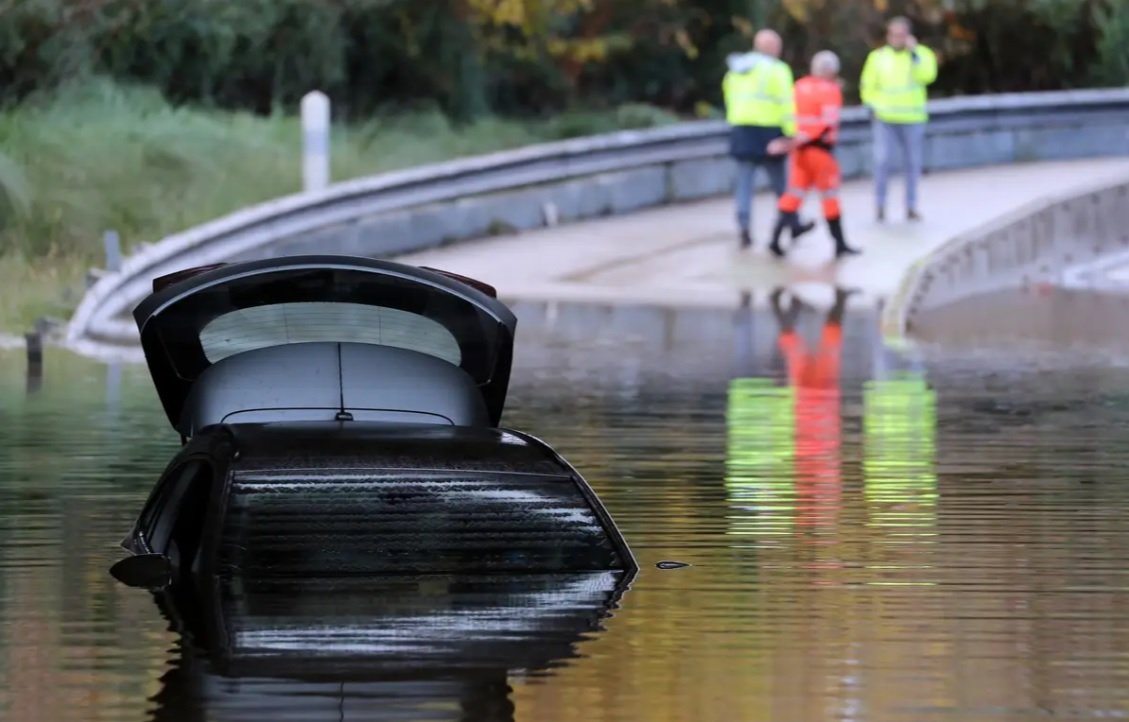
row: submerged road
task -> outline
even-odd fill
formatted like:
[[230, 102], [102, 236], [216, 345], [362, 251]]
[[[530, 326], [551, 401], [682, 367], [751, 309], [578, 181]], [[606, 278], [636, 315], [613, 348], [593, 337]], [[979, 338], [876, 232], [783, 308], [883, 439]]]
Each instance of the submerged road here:
[[[1112, 183], [1129, 176], [1129, 157], [998, 166], [930, 174], [923, 179], [921, 190], [923, 222], [911, 223], [904, 221], [900, 180], [892, 182], [886, 224], [875, 222], [871, 179], [848, 182], [843, 189], [844, 224], [849, 242], [863, 250], [863, 255], [833, 264], [830, 239], [823, 223], [802, 239], [784, 263], [773, 259], [766, 248], [774, 216], [774, 202], [768, 193], [759, 193], [754, 206], [755, 247], [750, 253], [738, 251], [732, 198], [727, 197], [648, 210], [622, 216], [531, 231], [400, 256], [397, 261], [436, 267], [478, 278], [494, 285], [506, 301], [575, 301], [721, 307], [731, 307], [740, 290], [758, 290], [809, 281], [853, 287], [861, 291], [856, 301], [871, 302], [890, 296], [913, 263], [948, 240], [1045, 197], [1107, 180]], [[802, 214], [808, 218], [819, 218], [819, 198], [809, 197]]]

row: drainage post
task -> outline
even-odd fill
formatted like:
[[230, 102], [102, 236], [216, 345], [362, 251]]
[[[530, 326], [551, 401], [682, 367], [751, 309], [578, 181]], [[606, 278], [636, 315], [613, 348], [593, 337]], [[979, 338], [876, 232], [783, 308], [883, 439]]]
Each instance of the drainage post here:
[[307, 192], [321, 190], [329, 184], [329, 149], [330, 103], [328, 97], [320, 91], [312, 91], [304, 96], [301, 102], [301, 109], [303, 136], [303, 190]]

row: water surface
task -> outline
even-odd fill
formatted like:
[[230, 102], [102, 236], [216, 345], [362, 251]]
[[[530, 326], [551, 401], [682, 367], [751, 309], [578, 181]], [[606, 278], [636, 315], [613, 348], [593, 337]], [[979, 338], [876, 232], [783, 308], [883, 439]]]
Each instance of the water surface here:
[[[49, 350], [41, 383], [28, 385], [19, 353], [0, 354], [0, 718], [7, 720], [624, 720], [1075, 720], [1129, 718], [1129, 449], [1129, 371], [1124, 344], [1126, 322], [1101, 297], [1000, 297], [982, 301], [971, 328], [990, 318], [997, 330], [971, 341], [967, 316], [933, 317], [919, 325], [925, 346], [909, 351], [883, 347], [873, 310], [846, 311], [838, 375], [823, 326], [832, 292], [816, 289], [796, 319], [790, 369], [777, 322], [760, 297], [725, 311], [518, 305], [520, 348], [505, 422], [553, 443], [589, 479], [622, 529], [643, 570], [621, 597], [602, 579], [414, 583], [377, 591], [395, 619], [357, 612], [357, 590], [288, 591], [236, 599], [251, 615], [235, 636], [252, 647], [265, 627], [292, 624], [288, 639], [310, 640], [309, 627], [401, 630], [401, 641], [358, 666], [310, 656], [301, 683], [256, 666], [209, 659], [186, 647], [148, 594], [118, 586], [106, 572], [149, 487], [177, 446], [142, 367], [111, 368]], [[421, 664], [424, 648], [440, 649], [463, 665]], [[467, 610], [486, 610], [498, 626], [465, 625]], [[654, 565], [671, 558], [692, 566], [665, 572]], [[609, 616], [600, 605], [619, 599]]]

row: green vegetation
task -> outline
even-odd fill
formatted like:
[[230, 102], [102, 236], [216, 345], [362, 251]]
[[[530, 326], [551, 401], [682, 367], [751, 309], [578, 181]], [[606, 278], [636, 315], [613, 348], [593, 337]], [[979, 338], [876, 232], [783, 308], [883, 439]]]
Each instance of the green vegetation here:
[[941, 95], [1129, 83], [1124, 51], [1129, 7], [1123, 0], [428, 0], [0, 0], [0, 100], [14, 101], [77, 76], [100, 75], [152, 85], [176, 103], [191, 102], [262, 113], [291, 108], [313, 86], [328, 92], [351, 119], [364, 119], [379, 110], [435, 101], [443, 112], [460, 120], [642, 102], [687, 112], [700, 103], [717, 103], [726, 53], [747, 48], [753, 31], [768, 24], [784, 34], [786, 59], [800, 70], [814, 51], [828, 46], [841, 54], [848, 82], [856, 78], [868, 48], [882, 40], [884, 20], [896, 12], [913, 18], [919, 39], [940, 51], [945, 62], [935, 90]]
[[10, 252], [0, 254], [0, 336], [7, 334], [19, 334], [31, 329], [36, 319], [44, 316], [62, 319], [66, 319], [81, 298], [83, 274], [87, 265], [75, 256], [52, 256], [30, 259]]
[[[127, 247], [158, 239], [242, 207], [300, 190], [300, 129], [297, 117], [279, 114], [264, 116], [170, 105], [153, 89], [124, 87], [105, 81], [91, 81], [27, 101], [0, 115], [0, 290], [0, 329], [14, 333], [25, 329], [42, 315], [65, 317], [79, 297], [84, 270], [102, 264], [102, 231], [116, 228]], [[615, 112], [570, 113], [539, 121], [486, 119], [456, 127], [438, 110], [375, 116], [366, 122], [334, 128], [332, 170], [338, 180], [460, 156], [627, 127], [639, 127], [676, 121], [672, 114], [644, 106], [624, 106]]]
[[1129, 4], [1119, 0], [428, 0], [0, 0], [0, 330], [20, 331], [40, 314], [65, 315], [80, 291], [83, 268], [100, 263], [102, 231], [116, 228], [128, 247], [298, 189], [300, 130], [294, 113], [304, 92], [319, 87], [334, 99], [333, 175], [337, 180], [463, 155], [627, 127], [642, 127], [716, 112], [726, 54], [748, 48], [752, 33], [767, 24], [785, 36], [785, 57], [800, 74], [812, 52], [827, 46], [841, 53], [849, 96], [867, 50], [881, 40], [884, 19], [897, 12], [912, 17], [920, 40], [938, 50], [943, 66], [933, 93], [943, 95], [1129, 84]]

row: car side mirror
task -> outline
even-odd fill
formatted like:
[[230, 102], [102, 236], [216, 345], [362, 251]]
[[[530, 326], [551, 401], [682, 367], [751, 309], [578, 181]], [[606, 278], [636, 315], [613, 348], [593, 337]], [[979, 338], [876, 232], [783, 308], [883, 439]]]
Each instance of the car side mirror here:
[[150, 553], [132, 556], [123, 559], [114, 564], [110, 569], [111, 575], [120, 582], [128, 586], [153, 590], [161, 589], [169, 585], [172, 578], [172, 566], [170, 560], [163, 554]]

